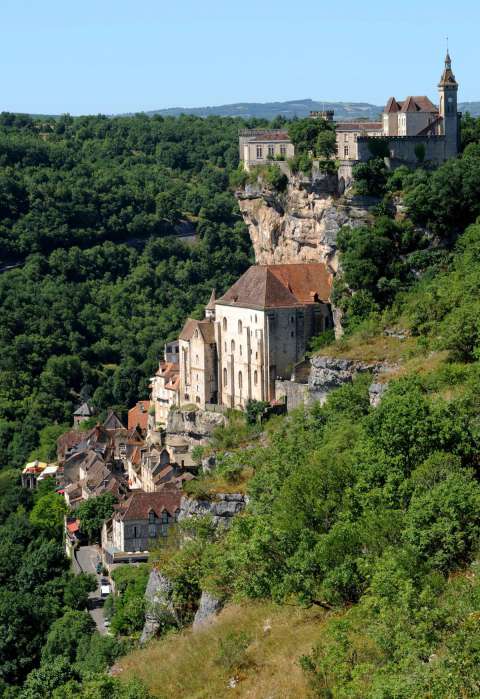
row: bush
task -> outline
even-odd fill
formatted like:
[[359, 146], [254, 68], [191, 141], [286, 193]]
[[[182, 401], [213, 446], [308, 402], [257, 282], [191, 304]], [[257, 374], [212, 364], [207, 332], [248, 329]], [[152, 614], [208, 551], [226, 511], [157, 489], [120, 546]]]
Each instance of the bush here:
[[251, 638], [244, 632], [238, 632], [232, 631], [218, 641], [218, 648], [217, 663], [223, 667], [229, 673], [240, 670], [248, 664], [246, 651], [251, 642]]

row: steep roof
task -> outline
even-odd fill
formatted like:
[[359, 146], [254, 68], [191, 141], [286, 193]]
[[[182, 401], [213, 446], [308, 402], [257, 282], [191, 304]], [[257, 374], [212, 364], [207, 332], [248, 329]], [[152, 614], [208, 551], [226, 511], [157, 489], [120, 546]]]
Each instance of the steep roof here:
[[394, 97], [390, 97], [388, 101], [384, 110], [384, 113], [395, 113], [399, 111], [400, 107], [397, 101]]
[[457, 88], [458, 84], [451, 68], [451, 60], [448, 49], [445, 60], [445, 66], [439, 83], [439, 87], [449, 86]]
[[431, 101], [427, 96], [408, 96], [404, 101], [398, 102], [401, 112], [418, 112], [437, 113], [438, 109]]
[[120, 420], [117, 416], [113, 410], [110, 410], [103, 424], [103, 427], [108, 430], [120, 429], [124, 429], [124, 427]]
[[199, 320], [188, 318], [178, 339], [186, 341], [190, 341], [194, 334], [195, 330], [198, 330], [206, 344], [212, 344], [215, 342], [214, 323], [209, 320]]
[[211, 295], [208, 303], [206, 307], [204, 308], [207, 310], [214, 311], [215, 309], [215, 302], [216, 298], [215, 289], [212, 289]]
[[84, 417], [90, 417], [95, 414], [94, 413], [93, 409], [91, 407], [88, 402], [84, 402], [74, 411], [73, 415], [75, 416]]
[[164, 490], [162, 491], [148, 493], [141, 491], [133, 492], [118, 511], [116, 517], [124, 521], [133, 520], [144, 520], [148, 519], [149, 512], [153, 511], [157, 517], [161, 517], [162, 512], [167, 511], [172, 517], [180, 506], [181, 498], [181, 494], [173, 490]]
[[279, 265], [251, 266], [229, 290], [218, 300], [216, 304], [263, 309], [282, 307], [294, 307], [321, 301], [327, 303], [329, 300], [332, 282], [332, 276], [323, 263], [299, 263], [301, 264]]
[[128, 411], [128, 429], [130, 430], [134, 429], [138, 425], [141, 430], [146, 430], [148, 425], [148, 412], [150, 405], [150, 400], [142, 400], [138, 401], [136, 405]]

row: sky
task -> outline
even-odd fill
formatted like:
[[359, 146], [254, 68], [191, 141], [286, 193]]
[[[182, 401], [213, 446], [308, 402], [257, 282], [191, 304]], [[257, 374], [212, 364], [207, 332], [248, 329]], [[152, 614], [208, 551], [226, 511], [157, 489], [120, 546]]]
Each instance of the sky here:
[[309, 98], [328, 101], [363, 101], [381, 105], [393, 94], [401, 99], [408, 94], [426, 94], [434, 98], [444, 59], [447, 34], [456, 78], [460, 82], [459, 101], [480, 100], [478, 27], [480, 23], [480, 4], [477, 0], [437, 1], [405, 0], [392, 2], [369, 0], [180, 0], [0, 0], [0, 110], [44, 114], [112, 114], [175, 107], [209, 106], [239, 102], [265, 102]]

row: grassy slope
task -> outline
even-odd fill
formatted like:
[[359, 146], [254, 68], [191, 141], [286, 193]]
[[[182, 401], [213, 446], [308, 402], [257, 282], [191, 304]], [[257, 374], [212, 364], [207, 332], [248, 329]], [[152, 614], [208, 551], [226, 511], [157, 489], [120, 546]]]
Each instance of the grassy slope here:
[[[250, 603], [239, 605], [229, 605], [219, 616], [215, 622], [194, 633], [189, 629], [151, 643], [145, 648], [134, 652], [120, 660], [117, 667], [122, 669], [120, 676], [126, 679], [141, 677], [156, 697], [174, 699], [211, 699], [223, 697], [266, 698], [304, 697], [308, 694], [305, 679], [297, 660], [303, 653], [308, 653], [319, 636], [326, 614], [316, 609], [305, 610], [294, 606], [278, 606], [268, 603]], [[246, 651], [244, 665], [238, 672], [230, 671], [220, 660], [220, 641], [227, 639], [232, 631], [246, 633], [251, 641]], [[228, 687], [229, 678], [234, 676], [240, 680], [234, 689]]]

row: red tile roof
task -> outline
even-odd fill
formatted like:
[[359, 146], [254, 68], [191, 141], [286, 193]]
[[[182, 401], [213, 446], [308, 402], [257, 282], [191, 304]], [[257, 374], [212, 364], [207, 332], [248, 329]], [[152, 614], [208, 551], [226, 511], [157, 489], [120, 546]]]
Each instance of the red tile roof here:
[[143, 401], [138, 401], [136, 405], [128, 411], [128, 429], [131, 430], [138, 426], [139, 426], [141, 430], [146, 430], [148, 426], [148, 412], [150, 405], [150, 400], [141, 400]]
[[251, 266], [230, 289], [218, 300], [217, 304], [263, 309], [279, 307], [293, 307], [320, 302], [328, 303], [330, 296], [333, 278], [331, 274], [323, 263], [306, 263], [302, 264]]

